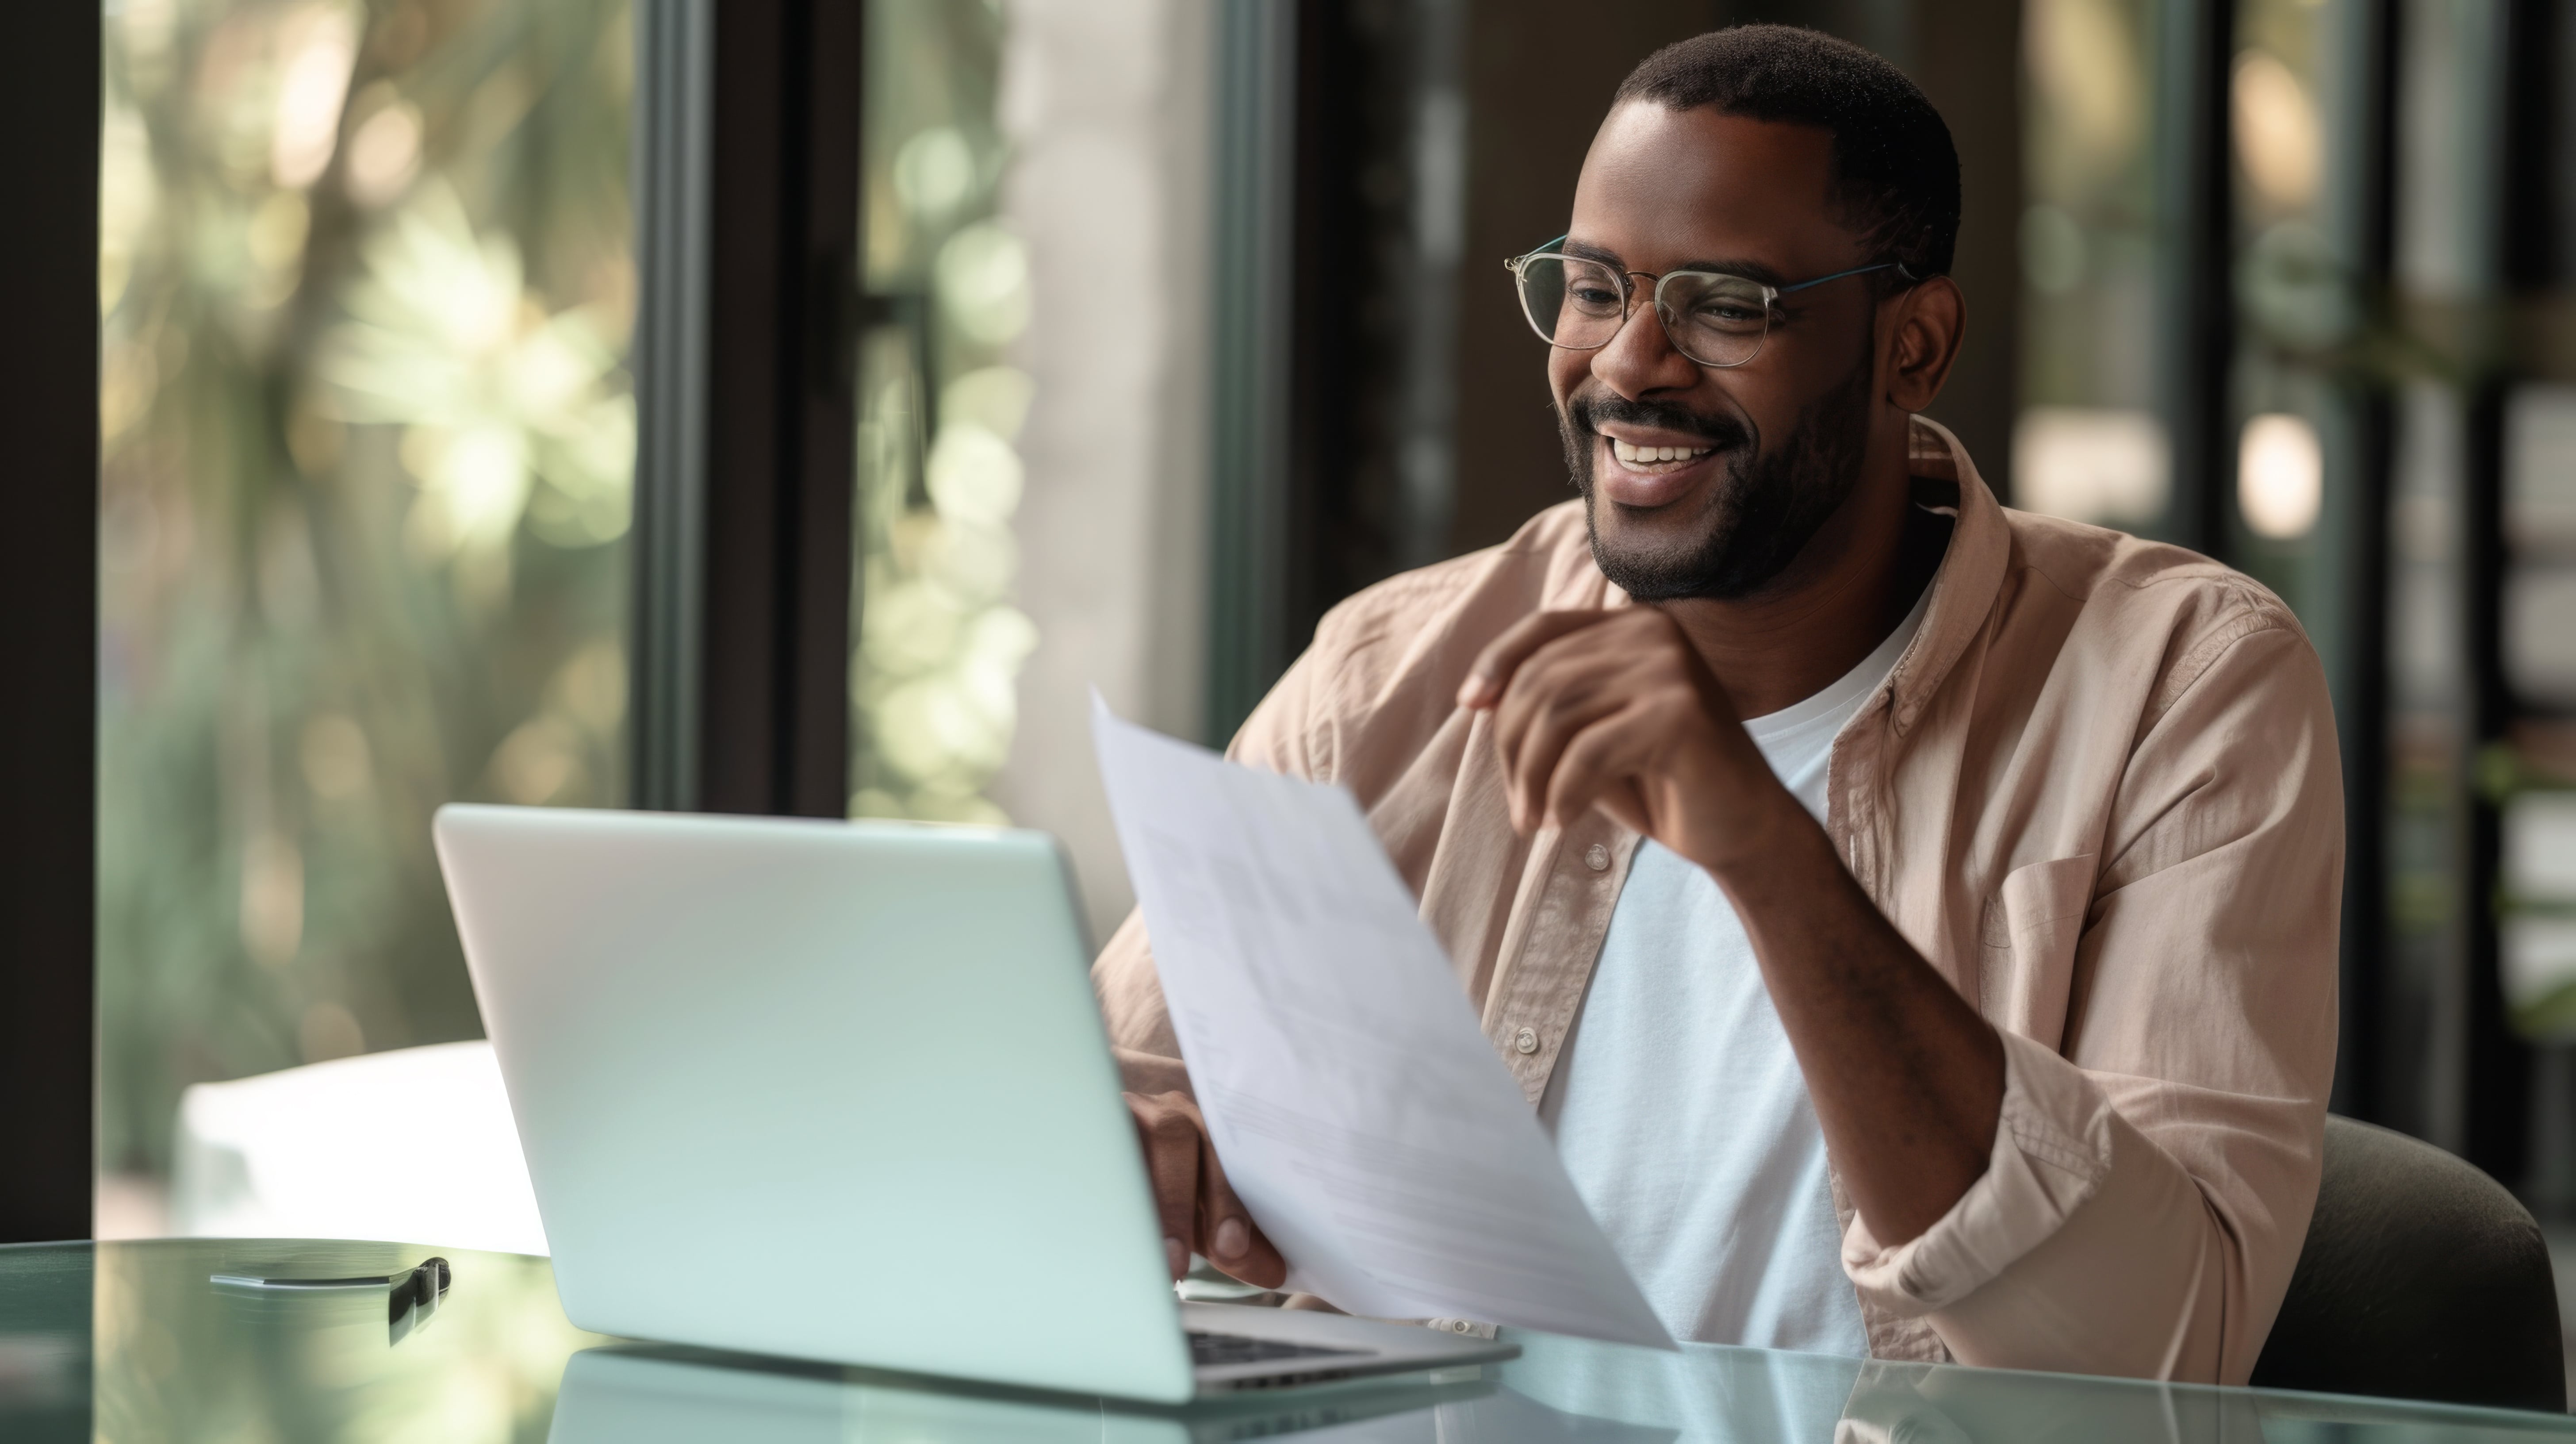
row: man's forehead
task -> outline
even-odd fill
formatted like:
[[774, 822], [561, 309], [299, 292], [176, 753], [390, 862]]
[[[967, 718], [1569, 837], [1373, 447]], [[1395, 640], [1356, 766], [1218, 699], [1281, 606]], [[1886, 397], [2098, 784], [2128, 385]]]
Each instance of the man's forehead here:
[[1615, 109], [1597, 134], [1577, 182], [1568, 249], [1603, 252], [1631, 268], [1655, 270], [1726, 261], [1761, 261], [1788, 272], [1857, 254], [1859, 239], [1842, 224], [1831, 201], [1832, 135], [1823, 128], [1726, 115], [1709, 108], [1678, 112], [1650, 102], [1633, 102]]

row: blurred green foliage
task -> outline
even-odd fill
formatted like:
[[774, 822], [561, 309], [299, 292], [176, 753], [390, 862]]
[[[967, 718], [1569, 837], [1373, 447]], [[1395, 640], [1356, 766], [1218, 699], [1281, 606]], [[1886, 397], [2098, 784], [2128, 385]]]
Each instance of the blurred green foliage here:
[[107, 7], [102, 189], [102, 682], [99, 897], [104, 1166], [158, 1172], [181, 1087], [361, 1051], [474, 1036], [480, 1031], [429, 844], [428, 815], [449, 798], [596, 806], [621, 799], [632, 397], [620, 364], [634, 309], [627, 174], [632, 59], [627, 0], [111, 0]]
[[866, 287], [878, 320], [861, 340], [857, 643], [852, 663], [852, 815], [988, 822], [1005, 820], [982, 791], [1006, 758], [1016, 723], [1016, 673], [1038, 639], [1033, 623], [1010, 602], [1019, 557], [1012, 523], [1025, 477], [1015, 443], [1031, 402], [1032, 382], [1008, 357], [1030, 318], [1029, 253], [998, 216], [1007, 154], [998, 114], [1005, 21], [993, 0], [876, 0], [869, 7], [865, 176]]

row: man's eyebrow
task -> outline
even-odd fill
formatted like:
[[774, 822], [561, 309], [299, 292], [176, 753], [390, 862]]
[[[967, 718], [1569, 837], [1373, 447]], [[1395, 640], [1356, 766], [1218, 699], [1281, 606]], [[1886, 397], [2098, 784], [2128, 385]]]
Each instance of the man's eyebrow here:
[[[1676, 266], [1672, 270], [1716, 272], [1740, 277], [1774, 287], [1783, 287], [1790, 283], [1778, 269], [1763, 262], [1748, 258], [1690, 260]], [[1559, 247], [1561, 254], [1598, 262], [1624, 270], [1626, 265], [1617, 253], [1603, 247], [1569, 239]]]
[[1747, 258], [1695, 260], [1674, 268], [1678, 270], [1711, 271], [1741, 277], [1777, 288], [1789, 284], [1784, 274], [1764, 262]]

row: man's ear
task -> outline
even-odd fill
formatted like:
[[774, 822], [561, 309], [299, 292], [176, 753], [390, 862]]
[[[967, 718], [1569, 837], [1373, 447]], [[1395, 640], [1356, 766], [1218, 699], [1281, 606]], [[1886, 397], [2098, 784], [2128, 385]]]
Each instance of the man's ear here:
[[1928, 278], [1896, 297], [1889, 345], [1886, 400], [1901, 411], [1915, 414], [1928, 409], [1938, 395], [1957, 356], [1965, 332], [1965, 298], [1951, 278], [1945, 275]]

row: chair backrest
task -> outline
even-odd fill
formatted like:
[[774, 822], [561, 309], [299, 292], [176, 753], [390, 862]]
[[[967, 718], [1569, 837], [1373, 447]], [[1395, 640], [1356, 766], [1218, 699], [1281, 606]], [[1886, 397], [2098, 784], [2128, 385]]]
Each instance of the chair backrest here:
[[2278, 1319], [2252, 1374], [2257, 1386], [2564, 1412], [2568, 1397], [2554, 1277], [2544, 1240], [2533, 1218], [2510, 1193], [2478, 1169], [2436, 1147], [2385, 1129], [2330, 1115], [2326, 1121], [2322, 1180], [2317, 1209]]

